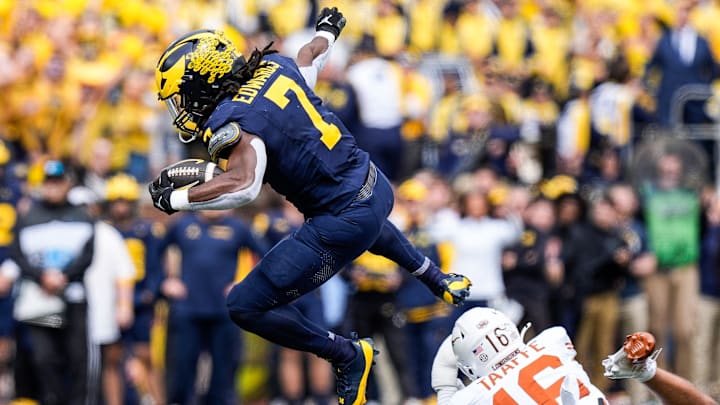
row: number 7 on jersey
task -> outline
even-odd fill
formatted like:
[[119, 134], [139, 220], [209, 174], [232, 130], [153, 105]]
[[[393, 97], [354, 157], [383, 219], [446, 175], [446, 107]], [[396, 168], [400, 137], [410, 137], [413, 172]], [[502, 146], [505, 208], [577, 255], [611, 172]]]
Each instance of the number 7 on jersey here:
[[290, 91], [294, 93], [303, 109], [315, 127], [321, 134], [320, 139], [326, 147], [331, 151], [341, 138], [341, 134], [339, 129], [336, 125], [325, 122], [320, 114], [313, 105], [300, 85], [288, 77], [283, 75], [279, 75], [266, 92], [264, 96], [283, 110], [290, 101], [286, 94]]

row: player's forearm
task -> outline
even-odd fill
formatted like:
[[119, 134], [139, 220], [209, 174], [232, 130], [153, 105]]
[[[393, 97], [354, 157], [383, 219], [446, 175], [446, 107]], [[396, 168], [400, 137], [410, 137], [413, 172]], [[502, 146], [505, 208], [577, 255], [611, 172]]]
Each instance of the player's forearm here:
[[232, 153], [229, 160], [229, 170], [209, 181], [186, 190], [173, 191], [171, 195], [171, 207], [177, 210], [221, 210], [239, 207], [247, 204], [255, 199], [260, 191], [267, 162], [266, 150], [263, 142], [258, 138], [253, 138], [249, 142], [249, 147], [236, 147], [237, 152]]
[[323, 31], [319, 31], [314, 38], [299, 51], [296, 61], [298, 65], [300, 72], [305, 80], [306, 84], [311, 88], [315, 86], [319, 73], [323, 70], [331, 52], [332, 46], [334, 42], [334, 37], [330, 33]]
[[[171, 195], [171, 204], [174, 209], [195, 211], [200, 210], [222, 210], [236, 208], [245, 205], [254, 200], [258, 193], [251, 187], [253, 183], [247, 180], [237, 181], [232, 180], [232, 175], [228, 172], [210, 181], [186, 190], [173, 191]], [[237, 185], [241, 185], [239, 189]]]
[[190, 203], [211, 201], [224, 195], [245, 189], [252, 183], [253, 178], [246, 175], [238, 170], [232, 170], [218, 176], [211, 181], [192, 187], [188, 190], [188, 199]]
[[299, 51], [296, 60], [297, 65], [300, 67], [312, 66], [315, 59], [324, 53], [329, 49], [332, 39], [326, 35], [316, 35], [313, 39], [302, 47]]
[[660, 397], [665, 405], [675, 405], [696, 404], [705, 405], [718, 404], [713, 399], [703, 393], [688, 381], [667, 371], [658, 368], [654, 377], [645, 383], [649, 387]]

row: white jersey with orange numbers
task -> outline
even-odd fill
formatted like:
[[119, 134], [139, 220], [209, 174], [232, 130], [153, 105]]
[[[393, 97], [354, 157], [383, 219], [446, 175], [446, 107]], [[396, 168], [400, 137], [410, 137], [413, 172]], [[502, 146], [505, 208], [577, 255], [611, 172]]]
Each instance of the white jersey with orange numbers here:
[[463, 389], [455, 393], [449, 403], [456, 405], [476, 405], [483, 404], [502, 405], [551, 404], [606, 405], [607, 401], [601, 391], [591, 384], [588, 376], [580, 364], [575, 360], [576, 352], [564, 328], [554, 327], [544, 331], [529, 342], [512, 357], [507, 359], [503, 365], [484, 377], [474, 381]]

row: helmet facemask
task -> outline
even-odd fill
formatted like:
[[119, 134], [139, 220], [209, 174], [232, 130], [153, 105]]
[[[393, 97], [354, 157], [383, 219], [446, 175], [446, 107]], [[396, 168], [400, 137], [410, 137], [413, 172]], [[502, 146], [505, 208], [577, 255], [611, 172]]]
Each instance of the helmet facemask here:
[[184, 92], [182, 91], [174, 95], [164, 101], [173, 120], [174, 126], [180, 131], [178, 135], [181, 142], [185, 143], [189, 143], [195, 140], [200, 134], [201, 129], [209, 117], [216, 105], [215, 97], [197, 97], [193, 100]]

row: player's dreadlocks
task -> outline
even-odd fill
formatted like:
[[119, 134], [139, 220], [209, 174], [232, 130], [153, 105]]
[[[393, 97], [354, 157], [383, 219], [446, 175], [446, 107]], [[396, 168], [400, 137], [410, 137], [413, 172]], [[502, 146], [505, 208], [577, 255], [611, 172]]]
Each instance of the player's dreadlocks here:
[[264, 65], [262, 58], [267, 55], [277, 53], [278, 51], [274, 49], [270, 49], [274, 42], [271, 42], [261, 50], [255, 49], [251, 54], [246, 63], [235, 73], [227, 79], [223, 83], [215, 101], [215, 105], [228, 96], [233, 96], [239, 91], [240, 87], [253, 77], [256, 70]]

